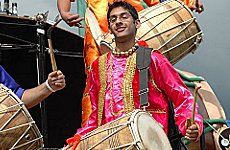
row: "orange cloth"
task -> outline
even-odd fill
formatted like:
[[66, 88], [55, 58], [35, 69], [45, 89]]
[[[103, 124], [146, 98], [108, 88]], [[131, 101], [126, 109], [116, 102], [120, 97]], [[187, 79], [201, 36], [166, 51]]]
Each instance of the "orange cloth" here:
[[[110, 4], [115, 0], [86, 0], [89, 8], [91, 9], [95, 16], [97, 20], [103, 34], [107, 32], [108, 32], [108, 25], [106, 16], [109, 2]], [[86, 74], [88, 70], [93, 61], [100, 56], [99, 48], [98, 47], [90, 32], [89, 24], [88, 23], [86, 19], [86, 26], [84, 42], [84, 59], [86, 71]], [[82, 112], [83, 110], [82, 117], [82, 126], [84, 126], [85, 125], [92, 110], [91, 111], [91, 106], [89, 97], [88, 93], [88, 89], [85, 89], [84, 94], [85, 95], [82, 100]], [[126, 1], [135, 7], [137, 11], [140, 11], [144, 9], [140, 1], [141, 0], [124, 0]], [[158, 0], [144, 0], [144, 1], [148, 6], [152, 6], [157, 4], [161, 2]], [[193, 1], [194, 0], [181, 0], [184, 1], [186, 5], [190, 5]]]
[[73, 144], [71, 148], [71, 150], [75, 150], [77, 146], [80, 142], [81, 136], [79, 134], [75, 134], [74, 137], [72, 137], [66, 140], [69, 145], [72, 144]]

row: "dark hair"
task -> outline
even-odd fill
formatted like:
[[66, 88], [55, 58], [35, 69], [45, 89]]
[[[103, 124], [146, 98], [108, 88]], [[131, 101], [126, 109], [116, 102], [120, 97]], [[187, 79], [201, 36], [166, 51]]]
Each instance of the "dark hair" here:
[[110, 5], [109, 4], [109, 8], [107, 14], [107, 20], [109, 24], [109, 19], [111, 11], [115, 8], [119, 7], [123, 7], [124, 9], [128, 10], [131, 15], [133, 19], [134, 20], [135, 20], [139, 19], [138, 14], [135, 8], [130, 4], [124, 1], [118, 1], [120, 2], [115, 2]]

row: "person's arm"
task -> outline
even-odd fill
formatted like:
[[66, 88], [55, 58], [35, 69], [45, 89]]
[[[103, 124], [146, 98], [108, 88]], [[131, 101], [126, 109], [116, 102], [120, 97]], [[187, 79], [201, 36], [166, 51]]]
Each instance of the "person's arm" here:
[[20, 100], [22, 96], [22, 94], [23, 94], [25, 90], [18, 84], [16, 82], [6, 71], [0, 64], [0, 83], [2, 84], [13, 91], [18, 97]]
[[57, 0], [57, 6], [60, 14], [63, 20], [70, 26], [76, 26], [81, 28], [85, 27], [79, 23], [81, 22], [81, 21], [85, 19], [82, 16], [81, 18], [79, 14], [74, 14], [70, 12], [71, 4], [71, 0]]
[[27, 108], [30, 108], [36, 105], [41, 102], [46, 98], [53, 92], [60, 90], [64, 88], [66, 84], [65, 83], [65, 77], [61, 71], [54, 71], [48, 75], [48, 77], [47, 81], [36, 87], [29, 89], [25, 90], [23, 94], [21, 99], [24, 103]]
[[196, 105], [194, 123], [189, 128], [187, 125], [187, 119], [191, 119], [192, 115], [192, 108], [194, 99], [193, 96], [181, 79], [176, 71], [168, 60], [162, 55], [156, 52], [152, 52], [156, 54], [152, 55], [152, 61], [155, 63], [151, 63], [150, 66], [151, 74], [156, 77], [154, 80], [161, 90], [165, 91], [164, 92], [169, 98], [173, 103], [175, 107], [175, 122], [184, 136], [190, 140], [193, 141], [198, 138], [201, 134], [203, 130], [203, 121], [201, 115], [198, 114], [198, 105]]

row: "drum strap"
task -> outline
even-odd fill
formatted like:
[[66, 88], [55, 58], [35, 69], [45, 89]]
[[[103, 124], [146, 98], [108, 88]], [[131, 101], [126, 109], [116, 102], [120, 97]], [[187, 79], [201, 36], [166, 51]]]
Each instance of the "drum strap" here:
[[149, 65], [151, 61], [151, 59], [150, 58], [152, 49], [150, 48], [146, 48], [141, 46], [137, 49], [136, 54], [136, 65], [140, 75], [139, 74], [140, 84], [140, 88], [139, 92], [140, 98], [140, 107], [147, 106], [148, 106], [148, 94], [149, 90], [148, 85], [148, 73]]
[[[136, 65], [138, 70], [140, 74], [139, 76], [140, 80], [140, 89], [139, 93], [140, 97], [140, 107], [147, 106], [148, 104], [148, 91], [149, 93], [148, 84], [148, 74], [149, 66], [151, 62], [151, 55], [152, 49], [143, 47], [139, 47], [136, 52]], [[175, 124], [174, 115], [174, 108], [172, 103], [169, 99], [169, 123], [168, 121], [169, 129], [169, 133], [168, 135], [170, 143], [173, 149], [174, 150], [180, 150], [181, 148], [181, 146], [183, 146], [185, 150], [187, 149], [186, 147], [181, 141], [182, 134], [180, 133], [178, 128]]]

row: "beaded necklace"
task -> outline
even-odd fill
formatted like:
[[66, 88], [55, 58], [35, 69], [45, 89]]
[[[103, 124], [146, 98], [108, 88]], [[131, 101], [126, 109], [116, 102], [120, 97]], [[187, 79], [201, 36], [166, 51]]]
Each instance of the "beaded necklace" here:
[[118, 52], [116, 51], [116, 47], [112, 49], [112, 54], [117, 57], [126, 57], [132, 54], [137, 50], [137, 46], [134, 46], [128, 50], [124, 52], [122, 51], [123, 52]]

